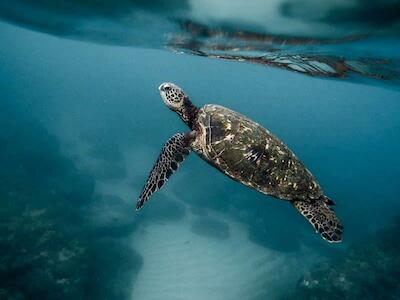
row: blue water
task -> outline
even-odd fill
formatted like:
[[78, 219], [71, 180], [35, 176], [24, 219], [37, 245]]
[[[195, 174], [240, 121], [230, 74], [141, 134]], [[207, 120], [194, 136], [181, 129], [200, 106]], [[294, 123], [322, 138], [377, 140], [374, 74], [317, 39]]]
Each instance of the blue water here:
[[[168, 51], [156, 37], [134, 47], [96, 40], [66, 36], [14, 22], [0, 24], [1, 46], [0, 51], [0, 160], [3, 166], [0, 171], [0, 299], [246, 299], [399, 299], [400, 286], [398, 282], [400, 215], [398, 184], [400, 176], [400, 96], [396, 73], [385, 79], [354, 72], [348, 77], [310, 76], [276, 65], [265, 66]], [[258, 193], [229, 179], [192, 153], [164, 188], [156, 194], [141, 211], [135, 213], [135, 203], [150, 170], [166, 140], [175, 133], [188, 130], [177, 115], [168, 110], [160, 98], [157, 87], [164, 81], [174, 82], [183, 87], [197, 106], [213, 103], [225, 106], [249, 116], [281, 138], [297, 155], [318, 179], [326, 194], [336, 202], [335, 210], [346, 228], [342, 244], [328, 244], [315, 234], [309, 224], [288, 204]], [[360, 41], [330, 48], [339, 58], [357, 48], [363, 55], [378, 44], [377, 57], [389, 59], [395, 66], [397, 37], [390, 32], [390, 37]], [[316, 55], [319, 48], [325, 54], [324, 46], [307, 49]]]

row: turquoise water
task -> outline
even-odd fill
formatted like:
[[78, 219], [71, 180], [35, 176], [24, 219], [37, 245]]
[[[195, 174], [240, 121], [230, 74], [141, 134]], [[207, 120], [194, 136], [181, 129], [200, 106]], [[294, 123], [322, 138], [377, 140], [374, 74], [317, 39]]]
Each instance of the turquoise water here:
[[[353, 35], [370, 33], [380, 25], [386, 32], [351, 41], [322, 42], [322, 38], [338, 39], [345, 36], [341, 30], [321, 32], [299, 32], [312, 38], [312, 46], [296, 38], [270, 25], [280, 47], [274, 51], [292, 62], [267, 64], [236, 62], [258, 56], [248, 45], [259, 46], [259, 40], [246, 43], [234, 36], [236, 32], [211, 21], [208, 33], [192, 34], [189, 38], [202, 41], [201, 48], [175, 42], [186, 31], [161, 17], [169, 10], [159, 1], [145, 10], [139, 0], [139, 12], [154, 12], [166, 33], [157, 31], [156, 25], [124, 31], [110, 25], [110, 20], [89, 19], [87, 25], [80, 22], [87, 10], [62, 15], [59, 11], [70, 11], [62, 5], [44, 12], [19, 0], [13, 9], [2, 3], [0, 62], [0, 159], [2, 166], [0, 173], [0, 299], [233, 299], [396, 299], [400, 298], [399, 269], [400, 205], [398, 191], [400, 172], [400, 108], [397, 66], [399, 41], [394, 21], [384, 26], [377, 21], [359, 25]], [[223, 105], [247, 115], [279, 136], [301, 159], [318, 179], [327, 195], [336, 202], [336, 211], [345, 228], [343, 244], [328, 244], [315, 234], [309, 224], [287, 203], [263, 195], [230, 180], [192, 153], [162, 191], [156, 193], [141, 211], [135, 212], [135, 203], [150, 170], [166, 140], [175, 133], [188, 130], [177, 115], [168, 110], [161, 100], [157, 87], [164, 81], [174, 82], [183, 87], [197, 106], [212, 103]], [[289, 67], [298, 58], [313, 57], [301, 66], [308, 68], [316, 61], [327, 62], [322, 73], [305, 72]], [[337, 66], [339, 60], [355, 63], [344, 73], [327, 74], [328, 66]], [[106, 5], [102, 15], [120, 16]], [[46, 26], [36, 21], [46, 13], [49, 17]], [[242, 27], [250, 32], [254, 28], [245, 20]], [[172, 39], [163, 40], [168, 32], [174, 32]], [[213, 44], [218, 37], [219, 50]], [[226, 46], [244, 46], [238, 50]]]

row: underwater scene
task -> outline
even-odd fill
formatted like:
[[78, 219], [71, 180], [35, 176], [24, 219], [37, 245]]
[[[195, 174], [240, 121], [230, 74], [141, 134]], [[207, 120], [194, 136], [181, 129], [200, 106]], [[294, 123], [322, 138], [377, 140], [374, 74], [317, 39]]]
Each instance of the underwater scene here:
[[217, 0], [15, 0], [0, 2], [0, 294], [0, 300], [57, 299], [145, 300], [400, 299], [400, 1], [336, 0]]

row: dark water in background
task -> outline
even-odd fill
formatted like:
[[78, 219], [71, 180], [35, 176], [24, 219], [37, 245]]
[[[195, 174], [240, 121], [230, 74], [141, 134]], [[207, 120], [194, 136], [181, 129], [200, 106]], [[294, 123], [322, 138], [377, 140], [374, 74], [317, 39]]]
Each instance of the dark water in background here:
[[[355, 1], [350, 8], [339, 5], [322, 6], [313, 1], [279, 3], [279, 15], [273, 5], [266, 9], [260, 1], [250, 2], [245, 10], [221, 1], [217, 8], [209, 1], [153, 1], [151, 5], [144, 1], [99, 2], [81, 1], [72, 5], [65, 1], [19, 1], [12, 4], [0, 3], [0, 14], [6, 22], [0, 24], [1, 43], [0, 52], [0, 160], [3, 166], [0, 171], [0, 299], [299, 299], [399, 299], [400, 286], [397, 280], [400, 263], [398, 182], [400, 175], [400, 108], [398, 82], [398, 4], [392, 0], [373, 5], [366, 1]], [[337, 204], [336, 210], [345, 225], [344, 243], [337, 245], [328, 244], [319, 238], [305, 221], [287, 204], [259, 194], [228, 179], [192, 154], [161, 192], [157, 194], [139, 214], [133, 211], [137, 196], [163, 144], [172, 134], [187, 130], [179, 119], [165, 107], [158, 94], [157, 86], [164, 81], [176, 82], [188, 92], [195, 104], [217, 103], [244, 113], [268, 128], [288, 144], [318, 178], [325, 191]], [[181, 55], [165, 50], [171, 49], [196, 55]], [[234, 60], [250, 61], [256, 64], [238, 63]], [[205, 56], [226, 58], [212, 60]]]

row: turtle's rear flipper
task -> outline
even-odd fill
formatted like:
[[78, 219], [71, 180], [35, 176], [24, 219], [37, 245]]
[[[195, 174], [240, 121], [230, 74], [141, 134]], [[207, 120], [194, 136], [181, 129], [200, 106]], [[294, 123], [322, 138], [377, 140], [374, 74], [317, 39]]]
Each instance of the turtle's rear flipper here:
[[177, 133], [168, 140], [164, 146], [153, 168], [141, 193], [138, 201], [136, 205], [136, 210], [140, 209], [153, 193], [160, 189], [167, 181], [170, 176], [176, 171], [180, 164], [190, 152], [191, 137], [191, 133]]
[[312, 224], [315, 229], [323, 238], [329, 242], [342, 242], [343, 227], [332, 209], [328, 205], [334, 202], [328, 198], [323, 196], [319, 199], [311, 202], [307, 201], [293, 201], [292, 203], [295, 208]]

